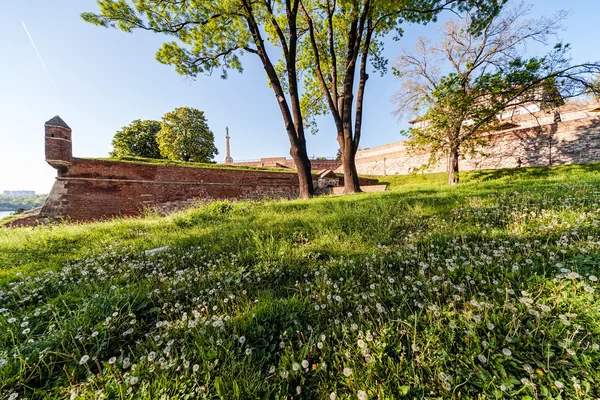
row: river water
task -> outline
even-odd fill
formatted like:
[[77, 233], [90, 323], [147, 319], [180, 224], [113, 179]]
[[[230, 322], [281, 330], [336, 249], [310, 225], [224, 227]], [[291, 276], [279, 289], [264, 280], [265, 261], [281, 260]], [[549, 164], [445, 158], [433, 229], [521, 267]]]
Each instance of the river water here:
[[0, 211], [0, 219], [1, 219], [12, 214], [14, 212], [12, 211]]

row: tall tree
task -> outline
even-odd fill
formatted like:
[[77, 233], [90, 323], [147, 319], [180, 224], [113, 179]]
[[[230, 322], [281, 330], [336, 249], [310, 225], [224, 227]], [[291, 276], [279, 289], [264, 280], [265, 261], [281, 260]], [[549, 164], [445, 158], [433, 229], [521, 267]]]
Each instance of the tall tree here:
[[[177, 72], [191, 77], [221, 69], [223, 78], [227, 76], [227, 69], [242, 71], [240, 56], [244, 53], [256, 55], [262, 63], [279, 106], [290, 143], [290, 153], [297, 167], [300, 186], [300, 197], [307, 198], [314, 194], [310, 163], [306, 147], [305, 132], [300, 104], [300, 92], [296, 65], [300, 31], [299, 24], [300, 0], [275, 1], [271, 0], [232, 0], [210, 1], [172, 0], [98, 0], [100, 13], [83, 13], [82, 18], [87, 22], [106, 27], [116, 27], [127, 32], [139, 29], [164, 34], [175, 38], [179, 41], [164, 43], [157, 53], [157, 60], [162, 63], [174, 65]], [[282, 49], [281, 57], [284, 68], [280, 70], [276, 69], [274, 60], [267, 50], [266, 40], [278, 45]]]
[[386, 73], [387, 61], [382, 54], [384, 37], [395, 30], [397, 39], [402, 33], [402, 27], [405, 22], [424, 23], [435, 20], [437, 15], [446, 8], [459, 12], [471, 11], [473, 16], [473, 30], [481, 29], [490, 16], [495, 15], [506, 0], [301, 0], [301, 8], [308, 34], [303, 37], [302, 44], [301, 68], [306, 74], [304, 81], [305, 91], [301, 100], [307, 124], [315, 128], [313, 116], [329, 112], [335, 123], [345, 179], [344, 193], [351, 193], [360, 191], [355, 161], [355, 155], [358, 149], [362, 133], [364, 101], [366, 84], [369, 77], [367, 70], [369, 63], [373, 70], [382, 74]]
[[136, 120], [125, 126], [115, 134], [112, 141], [113, 151], [109, 153], [111, 157], [133, 156], [158, 159], [163, 158], [160, 153], [156, 139], [156, 136], [161, 128], [161, 122], [152, 120]]
[[562, 11], [551, 17], [543, 17], [537, 20], [525, 19], [531, 7], [522, 3], [505, 10], [490, 20], [483, 28], [480, 35], [474, 35], [470, 27], [474, 20], [468, 13], [463, 23], [451, 20], [441, 30], [443, 41], [434, 45], [420, 37], [414, 50], [405, 50], [396, 62], [395, 73], [401, 78], [402, 88], [396, 98], [399, 115], [424, 113], [419, 119], [419, 126], [409, 130], [410, 144], [430, 151], [429, 165], [436, 163], [443, 156], [447, 157], [448, 184], [458, 184], [459, 159], [462, 154], [475, 152], [477, 148], [484, 146], [491, 137], [489, 133], [502, 127], [502, 112], [507, 109], [512, 116], [513, 111], [533, 112], [532, 105], [536, 104], [546, 108], [561, 105], [565, 98], [575, 97], [594, 89], [591, 79], [600, 69], [599, 63], [570, 64], [570, 46], [559, 43], [543, 57], [523, 58], [527, 45], [533, 41], [548, 45], [549, 39], [561, 29], [561, 22], [567, 15]]
[[179, 107], [171, 112], [164, 114], [161, 124], [161, 129], [157, 136], [157, 141], [161, 155], [169, 159], [190, 162], [209, 162], [219, 153], [214, 143], [214, 134], [209, 128], [203, 112], [194, 108], [186, 107]]

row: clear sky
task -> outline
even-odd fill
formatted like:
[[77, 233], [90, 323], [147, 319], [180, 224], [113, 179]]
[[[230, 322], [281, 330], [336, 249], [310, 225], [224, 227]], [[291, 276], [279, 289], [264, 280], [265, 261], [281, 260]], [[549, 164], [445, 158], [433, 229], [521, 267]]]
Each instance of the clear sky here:
[[[160, 119], [163, 114], [179, 106], [191, 106], [204, 111], [220, 152], [216, 160], [223, 160], [225, 127], [229, 125], [233, 160], [255, 159], [262, 157], [289, 156], [289, 144], [272, 90], [267, 86], [265, 73], [255, 55], [248, 55], [243, 60], [244, 74], [232, 72], [226, 81], [217, 76], [200, 76], [195, 82], [179, 75], [171, 68], [155, 61], [155, 52], [167, 37], [140, 31], [129, 34], [117, 30], [101, 28], [82, 22], [80, 12], [98, 10], [95, 0], [9, 0], [4, 2], [0, 16], [0, 174], [0, 190], [34, 189], [39, 193], [49, 193], [57, 172], [44, 162], [44, 122], [58, 114], [73, 128], [73, 150], [76, 157], [106, 157], [111, 148], [111, 139], [115, 132], [135, 119]], [[547, 14], [562, 8], [573, 11], [560, 38], [573, 45], [573, 62], [594, 61], [600, 59], [600, 24], [596, 21], [600, 11], [600, 0], [532, 0], [534, 15]], [[391, 73], [384, 77], [372, 73], [367, 85], [363, 134], [360, 147], [367, 148], [402, 140], [398, 132], [407, 126], [406, 121], [397, 121], [392, 112], [391, 97], [398, 88], [398, 83]], [[330, 116], [319, 119], [320, 133], [307, 139], [309, 155], [334, 157], [338, 148]], [[399, 43], [388, 39], [385, 54], [392, 63], [402, 47], [412, 47], [417, 36], [435, 37], [437, 25], [431, 24], [424, 27], [411, 25], [405, 27], [405, 35]], [[24, 28], [23, 20], [47, 69], [47, 74]]]

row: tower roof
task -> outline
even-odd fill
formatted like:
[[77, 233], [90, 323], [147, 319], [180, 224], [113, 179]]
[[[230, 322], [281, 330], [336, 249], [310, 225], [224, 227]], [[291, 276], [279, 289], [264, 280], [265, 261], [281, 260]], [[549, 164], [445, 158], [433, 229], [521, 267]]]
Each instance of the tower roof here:
[[65, 128], [71, 130], [71, 128], [57, 115], [48, 121], [43, 125], [48, 126], [60, 127]]

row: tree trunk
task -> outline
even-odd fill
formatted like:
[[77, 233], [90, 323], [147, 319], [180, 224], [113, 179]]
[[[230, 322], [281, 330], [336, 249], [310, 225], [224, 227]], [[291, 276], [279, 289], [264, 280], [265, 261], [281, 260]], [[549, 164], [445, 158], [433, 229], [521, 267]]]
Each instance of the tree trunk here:
[[290, 154], [294, 160], [298, 174], [299, 184], [299, 198], [306, 199], [311, 198], [314, 193], [314, 187], [312, 177], [310, 160], [307, 154], [306, 146], [293, 144], [290, 150]]
[[[355, 160], [356, 154], [360, 140], [362, 120], [362, 111], [365, 85], [368, 78], [366, 72], [367, 58], [373, 30], [370, 19], [367, 35], [362, 53], [360, 75], [360, 83], [356, 108], [356, 124], [354, 129], [352, 123], [352, 111], [356, 64], [361, 47], [363, 30], [370, 11], [370, 0], [366, 0], [360, 18], [355, 18], [350, 24], [348, 35], [348, 45], [345, 63], [345, 75], [341, 95], [338, 95], [338, 80], [336, 56], [334, 41], [333, 16], [332, 11], [328, 7], [329, 50], [331, 59], [330, 84], [333, 85], [329, 89], [320, 65], [320, 51], [327, 51], [321, 50], [317, 44], [314, 25], [309, 13], [303, 8], [310, 34], [311, 43], [315, 57], [315, 70], [319, 82], [337, 129], [337, 138], [340, 148], [341, 158], [344, 176], [344, 194], [361, 192]], [[327, 7], [331, 6], [327, 1]]]
[[[296, 48], [295, 47], [297, 38], [295, 32], [296, 28], [295, 23], [298, 2], [295, 1], [293, 11], [289, 9], [290, 3], [286, 3], [288, 7], [288, 17], [292, 22], [290, 26], [290, 40], [291, 52], [285, 51], [290, 87], [290, 95], [293, 111], [289, 107], [281, 81], [268, 55], [259, 25], [254, 17], [251, 2], [243, 1], [242, 5], [247, 10], [246, 20], [257, 47], [256, 53], [261, 60], [270, 82], [276, 98], [278, 102], [290, 143], [290, 154], [294, 160], [298, 174], [299, 184], [299, 198], [311, 198], [314, 194], [314, 186], [312, 180], [310, 160], [307, 151], [297, 89], [297, 79], [295, 65]], [[282, 46], [288, 46], [282, 37]]]
[[456, 185], [459, 181], [459, 155], [458, 148], [453, 148], [450, 152], [448, 160], [448, 164], [447, 168], [448, 172], [448, 185]]
[[338, 140], [340, 147], [342, 158], [342, 164], [344, 176], [344, 194], [349, 194], [361, 192], [355, 160], [356, 149], [350, 135], [338, 135]]

